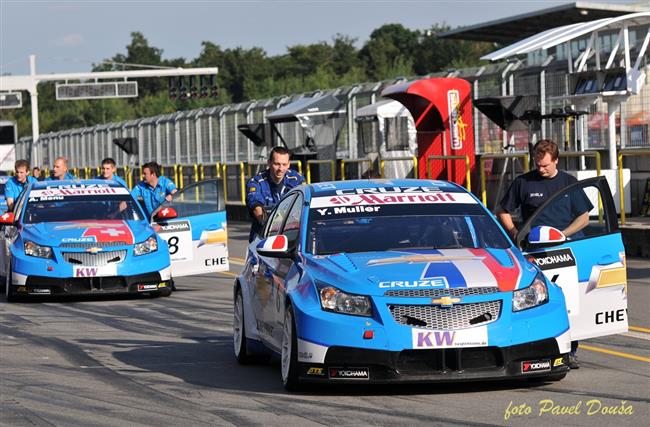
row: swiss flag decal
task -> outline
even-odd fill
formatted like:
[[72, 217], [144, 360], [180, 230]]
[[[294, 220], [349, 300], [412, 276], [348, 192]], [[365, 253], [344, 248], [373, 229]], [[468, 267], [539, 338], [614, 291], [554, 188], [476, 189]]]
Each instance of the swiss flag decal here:
[[127, 244], [134, 244], [134, 236], [125, 221], [112, 221], [108, 220], [106, 221], [101, 221], [95, 222], [84, 231], [81, 237], [94, 237], [96, 242], [100, 243], [113, 242], [124, 242]]

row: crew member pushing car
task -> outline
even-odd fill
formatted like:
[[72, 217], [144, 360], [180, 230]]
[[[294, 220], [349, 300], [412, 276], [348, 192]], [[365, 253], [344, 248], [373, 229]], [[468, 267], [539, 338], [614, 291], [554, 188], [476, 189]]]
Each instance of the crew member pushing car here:
[[96, 177], [96, 179], [100, 179], [113, 180], [123, 185], [128, 188], [126, 182], [116, 173], [117, 169], [115, 160], [112, 158], [105, 158], [101, 164], [101, 174]]
[[[521, 209], [522, 222], [525, 223], [540, 206], [559, 191], [577, 182], [576, 178], [557, 168], [559, 157], [559, 150], [556, 143], [546, 138], [537, 142], [533, 149], [533, 153], [536, 169], [519, 176], [512, 183], [500, 203], [500, 209], [497, 215], [500, 221], [513, 240], [517, 237], [518, 230], [514, 223], [511, 215], [517, 208]], [[580, 191], [579, 195], [569, 195], [566, 201], [562, 200], [557, 206], [552, 206], [541, 214], [534, 225], [543, 225], [552, 226], [561, 230], [565, 236], [582, 237], [582, 229], [588, 225], [589, 219], [589, 212], [593, 207], [584, 193]], [[571, 346], [571, 352], [569, 356], [569, 366], [574, 369], [579, 368], [576, 356], [579, 341], [572, 341]]]
[[37, 180], [29, 174], [30, 168], [29, 163], [23, 159], [15, 161], [15, 175], [5, 183], [5, 194], [8, 210], [13, 210], [14, 203], [22, 193], [28, 184], [37, 182]]
[[155, 162], [150, 162], [143, 165], [142, 170], [142, 174], [143, 181], [139, 182], [132, 191], [132, 195], [138, 200], [142, 200], [147, 217], [151, 217], [152, 213], [165, 201], [171, 202], [173, 195], [178, 191], [176, 186], [172, 180], [160, 175], [160, 166]]
[[252, 224], [248, 242], [252, 242], [255, 238], [262, 230], [262, 226], [266, 216], [266, 212], [275, 206], [288, 191], [304, 182], [304, 177], [296, 171], [289, 169], [290, 163], [290, 152], [284, 147], [276, 146], [271, 151], [267, 163], [268, 168], [257, 174], [249, 180], [246, 186], [246, 204], [252, 219]]

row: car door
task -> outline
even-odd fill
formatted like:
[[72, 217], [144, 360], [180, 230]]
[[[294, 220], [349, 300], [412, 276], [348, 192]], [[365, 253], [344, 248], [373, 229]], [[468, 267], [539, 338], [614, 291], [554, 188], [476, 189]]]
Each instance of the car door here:
[[[259, 255], [255, 249], [255, 247], [258, 242], [256, 239], [251, 245], [250, 252], [252, 256], [256, 257], [256, 260], [252, 261], [257, 263], [257, 272], [255, 276], [255, 288], [253, 293], [256, 307], [255, 308], [258, 313], [258, 327], [260, 335], [270, 346], [279, 349], [273, 337], [282, 331], [273, 330], [276, 326], [274, 320], [278, 298], [277, 292], [279, 287], [278, 282], [280, 279], [277, 273], [280, 269], [281, 261], [279, 258], [265, 257]], [[280, 234], [286, 218], [297, 195], [293, 194], [283, 199], [272, 212], [268, 220], [262, 236], [264, 238]]]
[[174, 208], [179, 216], [175, 219], [162, 221], [154, 225], [159, 235], [168, 242], [173, 277], [177, 277], [216, 272], [229, 270], [227, 239], [227, 220], [221, 180], [211, 179], [189, 185], [178, 191], [171, 202], [164, 205]]
[[[272, 329], [273, 333], [272, 338], [275, 344], [280, 348], [282, 341], [282, 337], [283, 331], [286, 300], [286, 296], [289, 289], [289, 276], [295, 263], [294, 258], [278, 258], [276, 263], [273, 268], [272, 275], [273, 279], [271, 284], [272, 292], [271, 292], [275, 299], [275, 304], [269, 307], [269, 322], [272, 322]], [[288, 250], [295, 250], [298, 245], [300, 233], [300, 221], [302, 213], [304, 196], [299, 192], [295, 198], [283, 224], [281, 229], [278, 234], [283, 234], [287, 237], [288, 245]]]
[[[577, 340], [620, 333], [628, 331], [627, 310], [627, 285], [625, 251], [609, 186], [605, 177], [596, 177], [577, 182], [556, 194], [539, 208], [522, 228], [517, 237], [518, 244], [524, 247], [527, 257], [542, 269], [547, 278], [561, 287], [565, 295], [572, 339]], [[564, 242], [541, 246], [525, 243], [532, 227], [541, 226], [551, 226], [563, 230], [567, 223], [557, 226], [553, 223], [572, 209], [579, 213], [575, 206], [585, 206], [584, 198], [588, 199], [586, 206], [589, 213], [589, 220], [585, 228], [567, 238]]]

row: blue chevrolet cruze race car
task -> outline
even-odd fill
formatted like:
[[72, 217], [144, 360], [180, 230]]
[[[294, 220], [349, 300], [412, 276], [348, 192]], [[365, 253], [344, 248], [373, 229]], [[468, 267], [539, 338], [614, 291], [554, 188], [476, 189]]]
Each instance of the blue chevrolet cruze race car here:
[[[147, 292], [167, 297], [171, 292], [171, 280], [170, 257], [166, 242], [160, 238], [127, 188], [114, 181], [97, 180], [42, 181], [29, 185], [15, 204], [14, 212], [6, 212], [0, 216], [3, 238], [0, 250], [0, 273], [5, 279], [6, 297], [10, 301], [18, 297], [53, 295], [123, 293]], [[173, 218], [176, 212], [168, 207], [160, 218]]]
[[[460, 381], [511, 378], [562, 379], [566, 374], [572, 334], [571, 326], [578, 313], [588, 316], [581, 320], [589, 331], [581, 337], [602, 335], [627, 328], [627, 321], [614, 325], [596, 324], [602, 305], [616, 301], [625, 306], [625, 286], [618, 272], [625, 266], [619, 259], [622, 245], [606, 180], [589, 180], [589, 195], [602, 189], [600, 214], [584, 232], [585, 238], [571, 243], [555, 228], [523, 226], [522, 230], [531, 235], [527, 255], [514, 245], [490, 212], [470, 193], [454, 183], [423, 180], [369, 180], [320, 183], [298, 187], [284, 197], [269, 216], [262, 234], [248, 246], [245, 267], [235, 281], [233, 335], [235, 357], [241, 363], [249, 363], [275, 354], [280, 357], [282, 383], [290, 390], [305, 382], [394, 382]], [[563, 290], [555, 281], [562, 283], [589, 298], [600, 298], [587, 305], [567, 304]], [[598, 266], [589, 257], [600, 257], [590, 238], [607, 239], [602, 250], [616, 253]], [[576, 262], [589, 249], [588, 262]]]

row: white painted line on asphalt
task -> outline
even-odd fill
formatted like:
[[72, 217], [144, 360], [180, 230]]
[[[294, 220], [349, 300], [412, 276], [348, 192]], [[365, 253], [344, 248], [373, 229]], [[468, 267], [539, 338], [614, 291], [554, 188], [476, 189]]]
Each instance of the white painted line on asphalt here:
[[640, 339], [650, 341], [650, 334], [638, 332], [631, 331], [626, 333], [620, 334], [629, 337], [637, 338]]

